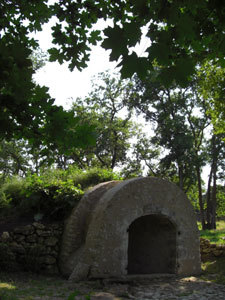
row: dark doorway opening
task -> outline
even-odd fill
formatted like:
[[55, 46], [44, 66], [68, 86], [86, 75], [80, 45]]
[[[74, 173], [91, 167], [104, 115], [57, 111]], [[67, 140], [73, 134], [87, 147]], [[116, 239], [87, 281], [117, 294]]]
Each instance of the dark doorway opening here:
[[128, 230], [129, 234], [128, 245], [128, 274], [141, 274], [164, 273], [175, 273], [176, 259], [176, 227], [165, 215], [148, 215], [139, 218], [132, 222]]

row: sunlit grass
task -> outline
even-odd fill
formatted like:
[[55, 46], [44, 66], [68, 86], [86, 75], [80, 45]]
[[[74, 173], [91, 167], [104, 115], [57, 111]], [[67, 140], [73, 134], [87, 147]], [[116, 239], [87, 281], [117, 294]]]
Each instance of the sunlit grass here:
[[216, 229], [208, 230], [201, 230], [201, 225], [199, 222], [198, 225], [200, 232], [200, 236], [206, 239], [210, 240], [211, 243], [221, 244], [225, 244], [225, 221], [221, 221], [223, 220], [216, 222], [217, 227]]
[[18, 298], [16, 296], [16, 291], [17, 287], [14, 285], [10, 283], [6, 282], [0, 282], [0, 299], [3, 300], [17, 300]]
[[13, 290], [16, 289], [16, 286], [13, 285], [9, 283], [4, 282], [0, 282], [0, 290], [3, 289]]
[[221, 220], [222, 221], [218, 221], [217, 224], [217, 230], [225, 230], [225, 221]]

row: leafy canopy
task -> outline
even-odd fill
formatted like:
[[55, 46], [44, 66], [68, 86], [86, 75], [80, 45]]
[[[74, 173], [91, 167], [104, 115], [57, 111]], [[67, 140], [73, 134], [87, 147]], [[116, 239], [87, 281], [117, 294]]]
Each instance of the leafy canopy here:
[[[178, 0], [85, 0], [61, 0], [49, 5], [48, 0], [26, 0], [22, 1], [2, 0], [0, 4], [0, 88], [0, 136], [9, 138], [23, 136], [43, 139], [43, 131], [40, 132], [40, 127], [45, 129], [45, 120], [49, 124], [55, 119], [54, 126], [59, 115], [61, 124], [67, 128], [70, 119], [62, 110], [55, 107], [46, 87], [40, 87], [31, 80], [35, 70], [30, 58], [33, 50], [38, 46], [31, 33], [41, 30], [43, 25], [54, 16], [55, 24], [52, 28], [53, 47], [49, 49], [50, 61], [68, 62], [71, 70], [76, 67], [79, 71], [87, 66], [92, 45], [96, 45], [100, 40], [105, 49], [111, 50], [110, 59], [118, 61], [121, 68], [122, 77], [130, 77], [136, 72], [141, 79], [150, 71], [155, 63], [162, 67], [158, 75], [159, 80], [168, 86], [175, 81], [184, 87], [194, 71], [196, 65], [206, 59], [216, 61], [218, 65], [224, 67], [224, 51], [225, 47], [224, 30], [225, 21], [223, 1], [217, 0], [188, 1]], [[131, 48], [140, 42], [144, 25], [147, 30], [146, 36], [151, 40], [151, 44], [146, 50], [146, 56], [140, 58]], [[99, 19], [106, 20], [112, 20], [113, 26], [109, 26], [102, 31], [95, 29], [95, 25]], [[51, 136], [48, 125], [47, 136]], [[65, 131], [58, 135], [64, 136]], [[55, 130], [53, 125], [51, 132]]]
[[[102, 40], [102, 46], [111, 51], [110, 60], [119, 60], [123, 77], [130, 77], [136, 72], [142, 79], [156, 62], [163, 67], [159, 77], [167, 86], [174, 80], [183, 85], [187, 84], [187, 80], [194, 71], [195, 65], [205, 59], [217, 60], [220, 65], [224, 65], [224, 50], [225, 46], [224, 31], [225, 22], [223, 4], [220, 0], [189, 1], [173, 0], [136, 0], [124, 1], [120, 0], [110, 1], [100, 0], [96, 1], [90, 0], [79, 1], [63, 0], [53, 5], [53, 11], [58, 20], [57, 24], [53, 27], [53, 43], [57, 46], [50, 50], [51, 60], [69, 61], [71, 70], [75, 67], [81, 69], [86, 66], [90, 50], [89, 44], [95, 45], [97, 41]], [[134, 51], [129, 49], [141, 41], [142, 34], [141, 30], [144, 26], [148, 29], [146, 36], [150, 38], [151, 44], [146, 50], [147, 57], [138, 57]], [[113, 27], [109, 26], [103, 30], [104, 35], [99, 31], [92, 28], [99, 18], [113, 20]]]
[[[52, 7], [48, 5], [47, 1], [41, 1], [37, 0], [33, 1], [19, 1], [3, 0], [0, 4], [0, 104], [1, 108], [0, 113], [0, 139], [25, 138], [37, 146], [41, 143], [50, 147], [54, 147], [59, 144], [63, 144], [68, 149], [75, 146], [84, 146], [93, 141], [92, 129], [87, 126], [81, 126], [78, 119], [75, 119], [73, 115], [67, 112], [61, 107], [54, 106], [54, 101], [48, 93], [48, 88], [37, 85], [32, 79], [35, 72], [41, 65], [41, 58], [37, 56], [33, 55], [38, 49], [38, 44], [31, 35], [31, 33], [41, 30], [43, 24], [48, 22], [54, 13]], [[76, 128], [75, 131], [70, 128]]]
[[205, 62], [198, 71], [198, 75], [200, 79], [199, 82], [199, 91], [203, 98], [207, 106], [207, 110], [210, 117], [211, 117], [215, 132], [218, 134], [225, 134], [225, 96], [224, 92], [225, 88], [225, 68], [221, 68], [217, 65], [209, 62]]

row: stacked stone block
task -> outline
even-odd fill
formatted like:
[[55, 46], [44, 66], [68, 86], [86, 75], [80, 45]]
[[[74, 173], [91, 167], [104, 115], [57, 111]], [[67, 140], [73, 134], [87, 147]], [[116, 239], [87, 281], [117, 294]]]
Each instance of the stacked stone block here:
[[210, 241], [208, 239], [200, 238], [200, 242], [201, 260], [204, 262], [208, 260], [215, 259], [219, 257], [225, 257], [225, 245], [220, 245], [212, 243], [210, 243]]
[[45, 273], [56, 274], [58, 273], [58, 257], [61, 238], [63, 228], [63, 224], [51, 224], [45, 225], [41, 223], [35, 222], [29, 225], [15, 228], [12, 232], [3, 232], [0, 238], [0, 253], [2, 257], [2, 262], [0, 258], [0, 268], [2, 263], [5, 265], [4, 269], [7, 269], [7, 263], [9, 269], [24, 269], [30, 271], [36, 271]]

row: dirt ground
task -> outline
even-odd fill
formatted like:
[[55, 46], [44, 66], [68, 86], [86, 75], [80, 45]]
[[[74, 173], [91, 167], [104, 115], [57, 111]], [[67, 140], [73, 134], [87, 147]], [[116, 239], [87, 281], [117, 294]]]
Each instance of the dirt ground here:
[[0, 273], [0, 300], [83, 300], [87, 299], [94, 300], [115, 300], [124, 299], [147, 300], [173, 300], [178, 299], [197, 300], [212, 299], [220, 300], [225, 299], [225, 285], [213, 283], [213, 275], [211, 281], [202, 279], [201, 277], [195, 277], [179, 278], [172, 276], [163, 278], [131, 279], [122, 281], [108, 280], [95, 280], [86, 282], [72, 283], [58, 276], [46, 276], [23, 272], [24, 273]]

